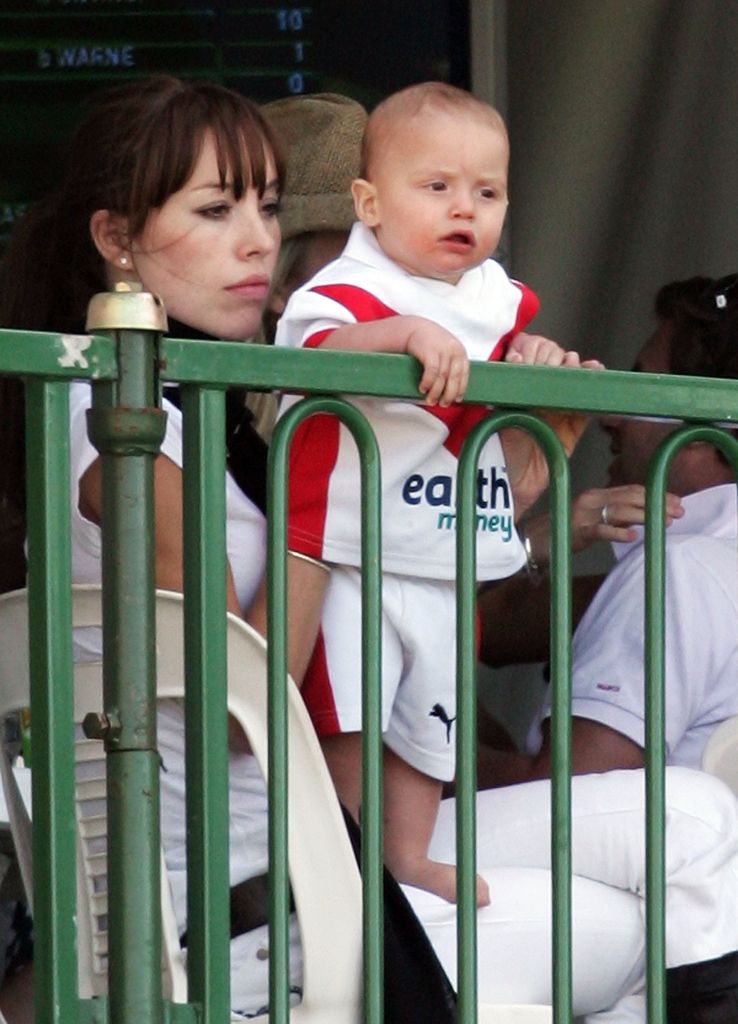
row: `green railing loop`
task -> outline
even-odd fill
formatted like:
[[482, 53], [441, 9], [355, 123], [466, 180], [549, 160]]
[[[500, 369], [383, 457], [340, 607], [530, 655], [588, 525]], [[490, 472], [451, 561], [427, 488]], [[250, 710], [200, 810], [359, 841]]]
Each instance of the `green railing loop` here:
[[647, 1009], [649, 1024], [666, 1024], [665, 951], [665, 903], [663, 897], [665, 882], [665, 630], [665, 498], [670, 467], [674, 459], [686, 445], [697, 442], [711, 443], [723, 453], [738, 477], [738, 438], [715, 426], [688, 425], [678, 429], [663, 440], [651, 459], [648, 476], [645, 533], [645, 707], [646, 836], [646, 944], [648, 970]]
[[268, 470], [270, 500], [268, 522], [268, 638], [270, 747], [269, 752], [270, 957], [270, 1020], [275, 1024], [288, 1024], [288, 879], [286, 859], [287, 841], [287, 734], [286, 725], [287, 631], [286, 572], [287, 540], [287, 493], [289, 446], [298, 426], [314, 414], [331, 414], [349, 429], [357, 445], [361, 461], [362, 640], [362, 723], [363, 745], [362, 808], [363, 957], [364, 961], [363, 1024], [382, 1024], [383, 1017], [382, 752], [381, 691], [381, 470], [378, 444], [369, 423], [360, 411], [341, 398], [314, 396], [299, 401], [278, 421], [270, 444]]
[[571, 955], [571, 730], [570, 713], [571, 691], [571, 548], [569, 463], [560, 441], [548, 424], [529, 413], [499, 410], [477, 425], [465, 440], [459, 459], [457, 494], [457, 805], [457, 864], [459, 873], [457, 985], [459, 1021], [475, 1023], [477, 1014], [476, 859], [475, 842], [468, 839], [476, 836], [476, 589], [476, 487], [479, 457], [483, 446], [492, 434], [511, 427], [527, 431], [542, 449], [549, 468], [552, 513], [551, 642], [552, 703], [551, 728], [553, 754], [552, 769], [552, 816], [551, 839], [553, 918], [554, 923], [552, 971], [554, 1018], [558, 1024], [571, 1020], [572, 992]]
[[187, 928], [189, 1000], [199, 1007], [201, 1024], [226, 1024], [230, 1018], [230, 966], [229, 821], [227, 683], [226, 557], [225, 458], [225, 398], [223, 390], [183, 385], [180, 392], [183, 418], [184, 647], [186, 668], [185, 711], [187, 816]]

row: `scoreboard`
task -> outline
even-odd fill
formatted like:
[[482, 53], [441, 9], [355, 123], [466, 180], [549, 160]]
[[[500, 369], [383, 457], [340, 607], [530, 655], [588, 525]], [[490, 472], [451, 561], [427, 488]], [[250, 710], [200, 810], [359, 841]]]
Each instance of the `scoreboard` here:
[[33, 200], [55, 185], [72, 129], [97, 89], [128, 79], [159, 72], [216, 80], [260, 102], [291, 94], [331, 91], [348, 94], [370, 107], [384, 95], [414, 81], [438, 77], [464, 87], [469, 86], [468, 5], [458, 0], [322, 0], [294, 5], [268, 0], [253, 4], [235, 0], [0, 0], [0, 250], [5, 244], [13, 223]]

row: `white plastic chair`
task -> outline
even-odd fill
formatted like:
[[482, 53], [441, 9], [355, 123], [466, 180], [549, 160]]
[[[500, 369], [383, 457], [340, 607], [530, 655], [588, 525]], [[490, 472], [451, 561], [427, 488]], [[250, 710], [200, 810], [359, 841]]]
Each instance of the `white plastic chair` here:
[[[107, 992], [107, 821], [105, 791], [105, 762], [102, 742], [86, 739], [80, 723], [88, 711], [102, 709], [101, 662], [92, 662], [75, 666], [75, 696], [74, 717], [75, 739], [75, 818], [77, 829], [77, 926], [80, 997], [88, 998]], [[13, 637], [11, 642], [0, 643], [0, 720], [29, 704], [27, 591], [16, 591], [0, 596], [0, 638]], [[33, 906], [31, 838], [31, 819], [20, 793], [7, 753], [4, 749], [0, 761], [0, 771], [16, 852], [29, 906]], [[183, 953], [180, 949], [168, 885], [162, 886], [163, 949], [162, 978], [163, 994], [179, 1002], [186, 1001], [186, 972]], [[98, 588], [75, 588], [73, 617], [76, 625], [99, 625], [101, 620]]]
[[703, 770], [719, 778], [728, 785], [734, 794], [738, 797], [738, 716], [733, 716], [720, 723], [710, 735], [703, 752], [701, 766]]
[[[362, 937], [361, 914], [361, 880], [335, 792], [315, 733], [297, 687], [289, 680], [288, 691], [289, 769], [288, 779], [289, 829], [289, 874], [300, 930], [303, 961], [303, 994], [300, 1004], [291, 1010], [291, 1021], [299, 1024], [358, 1024], [361, 1014]], [[228, 615], [228, 708], [245, 732], [265, 778], [267, 774], [267, 682], [266, 641], [238, 617]], [[182, 697], [184, 670], [182, 650], [182, 596], [160, 591], [157, 598], [158, 694], [162, 697]]]
[[[304, 980], [302, 1002], [290, 1012], [294, 1024], [359, 1024], [361, 1000], [361, 881], [339, 807], [315, 734], [296, 688], [290, 682], [288, 704], [290, 764], [289, 783], [289, 870], [302, 938]], [[78, 857], [78, 943], [80, 996], [86, 998], [107, 991], [107, 830], [103, 744], [84, 737], [80, 724], [86, 713], [102, 709], [101, 663], [95, 662], [75, 665], [75, 793]], [[238, 618], [228, 616], [229, 711], [241, 724], [266, 777], [267, 754], [265, 642]], [[12, 637], [12, 643], [0, 643], [0, 719], [29, 704], [26, 591], [0, 595], [0, 637]], [[159, 697], [183, 697], [182, 595], [159, 591], [157, 598], [157, 669]], [[162, 870], [163, 965], [163, 993], [177, 1003], [187, 1001], [186, 961], [180, 948], [166, 875]], [[3, 788], [11, 813], [11, 825], [30, 901], [32, 894], [29, 818], [26, 814], [5, 752], [0, 759]], [[75, 586], [73, 601], [74, 626], [95, 626], [101, 624], [100, 591], [96, 586]]]

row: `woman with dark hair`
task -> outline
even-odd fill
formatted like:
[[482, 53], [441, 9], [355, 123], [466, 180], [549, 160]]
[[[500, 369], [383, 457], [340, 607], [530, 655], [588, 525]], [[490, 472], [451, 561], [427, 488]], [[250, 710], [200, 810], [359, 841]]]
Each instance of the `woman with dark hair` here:
[[[118, 282], [136, 283], [163, 297], [171, 336], [238, 340], [251, 338], [259, 328], [280, 245], [278, 214], [285, 167], [278, 140], [256, 104], [215, 84], [160, 76], [125, 84], [100, 96], [72, 140], [69, 168], [58, 192], [34, 206], [15, 233], [5, 266], [1, 323], [16, 328], [82, 333], [87, 305], [94, 293], [113, 290]], [[228, 473], [226, 481], [227, 600], [230, 612], [249, 615], [265, 571], [265, 445], [251, 426], [240, 391], [228, 397], [227, 425]], [[70, 452], [72, 475], [72, 557], [74, 582], [101, 581], [101, 477], [99, 456], [87, 437], [86, 413], [91, 401], [90, 385], [78, 381], [70, 386]], [[166, 435], [154, 467], [156, 584], [163, 589], [182, 590], [182, 421], [176, 388], [165, 389]], [[162, 701], [157, 707], [158, 744], [166, 771], [162, 772], [162, 839], [179, 927], [185, 929], [184, 711], [177, 701]], [[266, 870], [266, 795], [261, 777], [240, 733], [230, 729], [231, 800], [230, 805], [231, 877], [234, 884]], [[298, 579], [302, 598], [290, 624], [290, 669], [298, 680], [314, 643], [326, 570], [300, 559], [290, 566], [290, 586]], [[266, 966], [256, 957], [264, 928], [233, 939], [232, 1005], [238, 1009], [258, 1009], [266, 1000]], [[5, 380], [2, 398], [4, 449], [14, 472], [2, 474], [3, 498], [23, 510], [22, 394], [15, 380]], [[75, 657], [100, 653], [100, 633], [75, 636]]]

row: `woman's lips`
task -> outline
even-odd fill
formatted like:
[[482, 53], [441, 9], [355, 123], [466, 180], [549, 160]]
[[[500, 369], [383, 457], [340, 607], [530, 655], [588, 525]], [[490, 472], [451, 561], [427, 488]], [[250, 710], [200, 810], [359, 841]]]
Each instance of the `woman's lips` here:
[[252, 276], [231, 286], [226, 287], [228, 292], [244, 298], [255, 299], [265, 299], [268, 293], [270, 283], [268, 277], [256, 276]]

